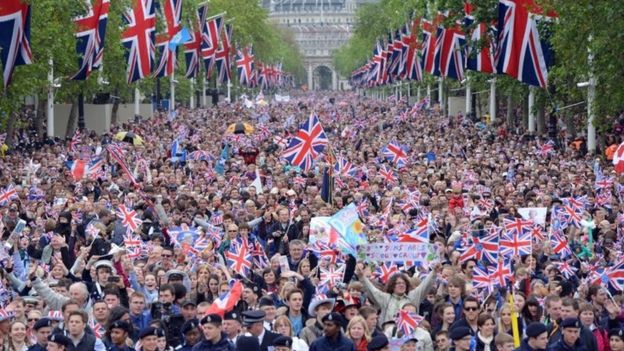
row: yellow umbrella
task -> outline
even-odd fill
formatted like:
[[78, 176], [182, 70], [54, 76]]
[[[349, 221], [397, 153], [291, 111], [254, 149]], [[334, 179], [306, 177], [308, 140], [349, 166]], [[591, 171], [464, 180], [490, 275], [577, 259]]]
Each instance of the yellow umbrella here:
[[123, 131], [122, 132], [118, 132], [114, 137], [114, 139], [121, 141], [127, 142], [133, 144], [134, 146], [138, 146], [143, 145], [143, 140], [140, 136], [135, 134], [136, 133]]
[[251, 124], [244, 122], [240, 122], [238, 123], [234, 123], [232, 124], [226, 129], [226, 133], [235, 134], [245, 134], [249, 135], [253, 133], [254, 129], [254, 128]]

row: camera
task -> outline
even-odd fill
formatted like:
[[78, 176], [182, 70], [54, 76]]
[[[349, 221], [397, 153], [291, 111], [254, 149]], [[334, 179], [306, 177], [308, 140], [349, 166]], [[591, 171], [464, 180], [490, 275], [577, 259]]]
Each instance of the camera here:
[[167, 336], [170, 345], [175, 348], [183, 342], [181, 330], [181, 327], [184, 323], [184, 317], [179, 314], [174, 314], [172, 303], [162, 303], [157, 301], [152, 304], [150, 311], [153, 319], [157, 319], [161, 320]]

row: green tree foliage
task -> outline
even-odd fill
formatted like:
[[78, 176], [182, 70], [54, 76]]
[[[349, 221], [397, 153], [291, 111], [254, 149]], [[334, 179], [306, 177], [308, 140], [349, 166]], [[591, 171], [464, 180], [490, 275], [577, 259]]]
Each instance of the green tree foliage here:
[[[132, 4], [132, 0], [115, 0], [111, 2], [105, 41], [104, 58], [102, 72], [93, 72], [85, 82], [67, 80], [78, 71], [78, 57], [75, 51], [74, 23], [71, 18], [86, 13], [85, 0], [24, 0], [31, 3], [31, 47], [33, 55], [33, 64], [15, 67], [12, 83], [6, 92], [0, 84], [0, 129], [12, 113], [19, 110], [27, 96], [37, 96], [41, 99], [47, 99], [48, 85], [49, 59], [53, 58], [54, 76], [62, 83], [55, 93], [55, 102], [76, 103], [79, 92], [85, 96], [85, 102], [89, 102], [94, 93], [109, 92], [124, 102], [132, 101], [134, 88], [138, 85], [144, 96], [151, 96], [154, 91], [156, 79], [150, 76], [132, 85], [127, 84], [126, 72], [125, 49], [121, 43], [121, 36], [123, 31], [122, 14]], [[283, 69], [301, 79], [305, 73], [295, 40], [287, 33], [279, 29], [269, 21], [267, 13], [256, 0], [213, 0], [208, 3], [209, 15], [226, 12], [226, 20], [233, 25], [233, 42], [238, 47], [252, 45], [257, 59], [268, 64], [283, 62]], [[175, 74], [179, 83], [176, 92], [177, 101], [187, 101], [191, 93], [189, 80], [184, 78], [185, 62], [182, 46], [178, 51], [178, 67]], [[196, 9], [201, 0], [183, 0], [183, 25], [190, 28], [196, 17]], [[163, 96], [168, 94], [169, 84], [168, 79], [163, 79], [161, 83]], [[110, 84], [104, 85], [98, 83], [99, 76]], [[233, 56], [233, 75], [235, 79], [235, 69]]]

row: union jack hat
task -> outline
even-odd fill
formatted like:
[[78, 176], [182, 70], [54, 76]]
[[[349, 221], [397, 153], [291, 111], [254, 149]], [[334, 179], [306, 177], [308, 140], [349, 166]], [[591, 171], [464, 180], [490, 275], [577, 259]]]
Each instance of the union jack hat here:
[[48, 313], [48, 318], [55, 321], [63, 321], [64, 318], [62, 312], [59, 310], [50, 310]]

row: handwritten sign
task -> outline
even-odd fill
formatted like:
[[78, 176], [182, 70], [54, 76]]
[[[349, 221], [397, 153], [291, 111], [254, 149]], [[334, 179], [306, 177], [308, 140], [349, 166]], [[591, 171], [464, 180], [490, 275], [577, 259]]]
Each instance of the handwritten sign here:
[[392, 242], [390, 243], [373, 243], [360, 246], [360, 257], [369, 262], [392, 262], [399, 263], [412, 262], [416, 265], [422, 265], [427, 266], [428, 262], [433, 261], [436, 257], [435, 252], [429, 244], [393, 242]]

